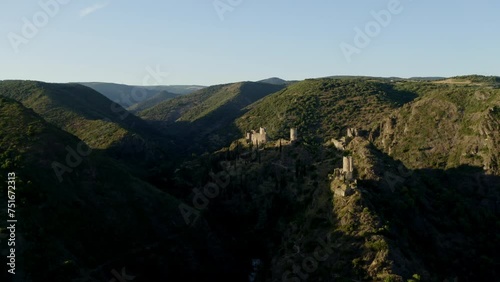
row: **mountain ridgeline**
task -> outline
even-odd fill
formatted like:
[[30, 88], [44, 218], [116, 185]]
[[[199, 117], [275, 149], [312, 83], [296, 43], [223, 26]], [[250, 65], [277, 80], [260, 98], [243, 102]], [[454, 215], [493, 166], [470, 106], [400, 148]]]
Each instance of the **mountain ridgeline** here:
[[[241, 82], [207, 87], [186, 94], [158, 87], [141, 103], [120, 105], [112, 101], [117, 88], [105, 95], [79, 84], [53, 84], [29, 81], [0, 81], [0, 174], [15, 171], [18, 177], [19, 215], [23, 222], [18, 231], [21, 243], [18, 270], [23, 281], [44, 281], [48, 278], [63, 281], [108, 281], [115, 277], [109, 271], [126, 267], [136, 281], [152, 281], [160, 276], [169, 281], [398, 281], [497, 281], [499, 276], [500, 220], [500, 78], [474, 75], [448, 78], [414, 78], [336, 77], [290, 82], [276, 78], [255, 82]], [[338, 196], [331, 187], [334, 170], [342, 167], [344, 156], [352, 156], [356, 186], [352, 194]], [[256, 145], [245, 139], [245, 132], [266, 128], [268, 142]], [[80, 156], [79, 165], [68, 165], [68, 147], [92, 150], [91, 154]], [[54, 161], [70, 167], [61, 181], [53, 170]], [[290, 128], [297, 128], [298, 140], [289, 143]]]
[[79, 83], [80, 84], [91, 88], [99, 92], [109, 99], [125, 108], [137, 107], [138, 104], [144, 103], [148, 103], [147, 101], [151, 99], [155, 101], [160, 101], [171, 99], [182, 95], [189, 94], [205, 87], [204, 86], [192, 85], [153, 86], [134, 86], [121, 84], [92, 82]]

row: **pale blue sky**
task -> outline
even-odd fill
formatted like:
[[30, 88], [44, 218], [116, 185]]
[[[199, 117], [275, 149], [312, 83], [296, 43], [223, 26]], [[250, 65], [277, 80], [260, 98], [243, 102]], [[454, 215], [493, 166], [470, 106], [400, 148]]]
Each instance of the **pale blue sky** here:
[[[339, 1], [331, 0], [222, 0], [218, 3], [235, 4], [232, 10], [222, 14], [223, 20], [216, 11], [213, 0], [145, 0], [141, 1], [117, 0], [66, 0], [68, 4], [58, 4], [58, 11], [48, 16], [49, 22], [44, 25], [44, 11], [38, 1], [2, 0], [0, 6], [0, 79], [29, 79], [53, 82], [100, 81], [141, 85], [148, 74], [147, 67], [170, 73], [157, 82], [163, 84], [196, 84], [207, 85], [248, 80], [257, 80], [275, 76], [287, 79], [301, 79], [334, 75], [409, 76], [450, 76], [466, 74], [500, 75], [500, 16], [500, 1], [492, 0], [456, 1], [400, 0], [400, 13], [392, 14], [389, 24], [376, 32], [370, 42], [347, 60], [340, 47], [343, 42], [357, 48], [354, 40], [356, 27], [363, 29], [374, 19], [370, 12], [386, 9], [392, 0]], [[24, 18], [41, 26], [32, 38], [25, 38], [22, 32]], [[18, 43], [16, 52], [12, 42]], [[150, 79], [148, 84], [158, 84]], [[41, 0], [49, 3], [57, 0]]]

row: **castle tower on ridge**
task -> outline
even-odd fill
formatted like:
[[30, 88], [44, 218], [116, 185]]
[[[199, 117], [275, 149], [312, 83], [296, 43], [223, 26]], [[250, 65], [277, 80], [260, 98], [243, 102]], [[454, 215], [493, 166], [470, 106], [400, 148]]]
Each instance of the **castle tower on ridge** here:
[[353, 178], [353, 167], [354, 169], [353, 163], [352, 156], [347, 156], [349, 157], [343, 157], [343, 170], [342, 170], [345, 175], [345, 179], [348, 180], [352, 180]]
[[297, 129], [295, 128], [291, 128], [290, 131], [290, 141], [293, 142], [297, 140]]
[[259, 132], [260, 134], [260, 143], [266, 143], [267, 141], [267, 133], [265, 128], [261, 127], [260, 128]]
[[252, 142], [253, 145], [263, 144], [267, 143], [267, 133], [265, 128], [264, 127], [260, 127], [259, 131], [252, 130], [248, 132], [247, 131], [246, 137], [247, 141]]
[[358, 130], [355, 128], [348, 128], [347, 131], [347, 137], [352, 138], [356, 137], [357, 135], [358, 137]]
[[350, 171], [349, 170], [349, 161], [348, 157], [343, 157], [343, 170], [341, 171], [346, 172]]

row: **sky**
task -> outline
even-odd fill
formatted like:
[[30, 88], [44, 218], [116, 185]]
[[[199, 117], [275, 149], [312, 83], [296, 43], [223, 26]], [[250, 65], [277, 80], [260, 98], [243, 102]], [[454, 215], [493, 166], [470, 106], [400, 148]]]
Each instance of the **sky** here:
[[500, 0], [445, 0], [439, 1], [421, 0], [162, 0], [131, 1], [127, 0], [50, 0], [33, 1], [1, 0], [0, 5], [0, 80], [13, 79], [25, 79], [52, 82], [111, 82], [135, 85], [166, 85], [185, 84], [210, 85], [241, 81], [254, 81], [271, 77], [278, 77], [289, 80], [297, 80], [335, 75], [354, 75], [411, 77], [416, 76], [451, 76], [471, 74], [500, 75], [500, 16]]

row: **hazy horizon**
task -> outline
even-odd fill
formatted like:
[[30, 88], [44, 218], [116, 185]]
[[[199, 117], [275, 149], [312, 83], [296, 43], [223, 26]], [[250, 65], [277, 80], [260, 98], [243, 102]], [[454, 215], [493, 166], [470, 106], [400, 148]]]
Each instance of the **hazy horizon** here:
[[165, 86], [201, 86], [205, 87], [217, 85], [229, 84], [241, 82], [257, 82], [268, 79], [273, 78], [277, 78], [282, 79], [286, 81], [300, 81], [308, 79], [316, 79], [332, 77], [362, 77], [385, 78], [399, 78], [403, 79], [420, 78], [449, 78], [456, 77], [473, 75], [488, 76], [493, 76], [500, 77], [500, 75], [486, 75], [471, 73], [469, 74], [460, 74], [448, 76], [432, 75], [420, 75], [408, 77], [396, 76], [397, 75], [389, 76], [384, 76], [358, 75], [343, 74], [337, 75], [332, 75], [317, 77], [309, 77], [298, 79], [286, 79], [282, 77], [276, 76], [254, 80], [250, 80], [228, 81], [223, 82], [214, 84], [201, 84], [197, 83], [183, 84], [176, 83], [168, 84], [134, 84], [124, 83], [112, 81], [51, 81], [36, 79], [15, 79], [17, 78], [0, 79], [0, 81], [16, 80], [37, 81], [49, 83], [92, 83], [115, 84], [131, 86], [142, 86], [146, 87]]

